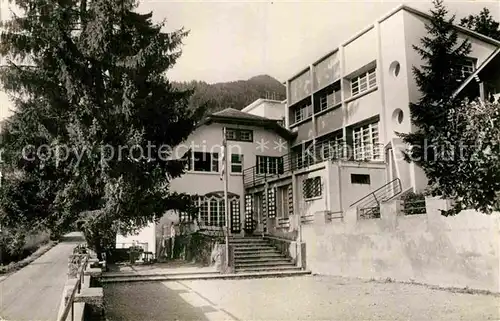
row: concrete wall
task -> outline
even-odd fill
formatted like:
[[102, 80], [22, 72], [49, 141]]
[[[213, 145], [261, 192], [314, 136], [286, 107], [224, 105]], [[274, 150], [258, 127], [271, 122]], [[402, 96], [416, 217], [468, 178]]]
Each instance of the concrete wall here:
[[[407, 55], [407, 47], [405, 46], [404, 11], [400, 11], [380, 24], [380, 53], [382, 62], [379, 67], [382, 74], [382, 93], [385, 104], [385, 113], [384, 126], [381, 126], [381, 130], [385, 128], [385, 137], [391, 138], [395, 136], [395, 131], [402, 132], [409, 132], [411, 129], [409, 102], [408, 77], [411, 77], [411, 65], [408, 65], [406, 57]], [[398, 113], [400, 109], [403, 115], [402, 120], [398, 118]]]
[[286, 111], [286, 104], [281, 102], [274, 101], [265, 99], [259, 99], [254, 102], [248, 106], [242, 109], [241, 111], [251, 114], [275, 120], [280, 120], [285, 117]]
[[344, 57], [344, 61], [345, 67], [344, 72], [344, 76], [348, 75], [362, 67], [377, 59], [376, 41], [377, 35], [374, 27], [367, 32], [362, 35], [345, 46]]
[[[296, 185], [297, 189], [296, 193], [298, 208], [298, 212], [300, 216], [309, 215], [313, 215], [317, 212], [326, 211], [336, 212], [345, 211], [349, 208], [352, 203], [356, 201], [385, 184], [386, 180], [386, 168], [385, 164], [379, 163], [363, 163], [343, 161], [337, 162], [325, 162], [312, 166], [307, 170], [303, 171], [296, 175]], [[320, 175], [322, 183], [322, 196], [308, 200], [304, 200], [302, 187], [305, 179], [315, 177]], [[364, 174], [370, 176], [370, 184], [351, 184], [351, 174]]]
[[[359, 98], [348, 102], [347, 105], [347, 111], [346, 126], [349, 126], [375, 116], [379, 114], [381, 109], [380, 104], [380, 96], [381, 94], [379, 90], [377, 90], [364, 95]], [[383, 143], [383, 141], [380, 142]]]
[[311, 74], [311, 70], [309, 69], [290, 81], [290, 97], [287, 98], [288, 104], [292, 104], [304, 98], [312, 93]]
[[[333, 173], [338, 172], [334, 169], [338, 166], [340, 167], [340, 177], [336, 179], [340, 180], [342, 211], [346, 211], [350, 206], [353, 203], [379, 188], [386, 183], [386, 168], [384, 164], [368, 163], [343, 162], [339, 164], [332, 164], [331, 172]], [[351, 183], [351, 174], [362, 174], [370, 176], [370, 184], [355, 184]], [[335, 180], [331, 182], [334, 184]]]
[[341, 129], [343, 125], [343, 112], [342, 108], [336, 108], [327, 112], [318, 116], [317, 115], [316, 124], [316, 130], [317, 136], [320, 136]]
[[427, 199], [427, 214], [406, 216], [399, 215], [398, 203], [394, 202], [382, 205], [381, 219], [357, 220], [356, 210], [352, 209], [347, 212], [343, 221], [328, 222], [318, 219], [313, 223], [302, 227], [302, 240], [307, 244], [307, 266], [313, 273], [368, 278], [391, 278], [398, 281], [411, 281], [447, 287], [466, 287], [499, 292], [499, 264], [500, 214], [487, 215], [473, 211], [464, 211], [453, 217], [442, 217], [439, 210], [449, 208], [449, 204], [440, 199]]
[[126, 248], [130, 247], [131, 243], [138, 243], [142, 245], [145, 244], [148, 248], [144, 250], [154, 253], [156, 253], [156, 246], [155, 227], [155, 223], [150, 223], [145, 227], [138, 232], [132, 235], [117, 235], [116, 240], [116, 248]]
[[[298, 190], [296, 191], [298, 208], [298, 213], [300, 216], [311, 215], [318, 211], [322, 211], [326, 210], [327, 200], [330, 196], [327, 189], [330, 183], [328, 180], [327, 171], [325, 166], [328, 166], [328, 163], [323, 163], [318, 166], [314, 166], [312, 170], [296, 176], [297, 185], [296, 185]], [[321, 177], [322, 191], [321, 196], [306, 200], [303, 194], [303, 184], [306, 179], [311, 178], [317, 177]]]
[[327, 85], [340, 78], [340, 64], [339, 55], [338, 51], [329, 55], [323, 59], [314, 66], [314, 90], [317, 90], [323, 88]]

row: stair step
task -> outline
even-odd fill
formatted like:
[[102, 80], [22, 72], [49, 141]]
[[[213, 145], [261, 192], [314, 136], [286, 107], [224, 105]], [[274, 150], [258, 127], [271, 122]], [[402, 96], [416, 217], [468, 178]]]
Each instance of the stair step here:
[[235, 268], [240, 268], [263, 267], [286, 266], [296, 266], [291, 261], [281, 260], [282, 261], [264, 262], [247, 262], [243, 263], [235, 262]]
[[261, 238], [263, 237], [257, 237], [253, 238], [230, 238], [229, 241], [232, 242], [243, 242], [260, 241], [266, 241], [268, 240]]
[[245, 257], [235, 257], [235, 264], [241, 263], [266, 262], [272, 263], [277, 262], [287, 261], [288, 260], [286, 257], [282, 256], [280, 257], [249, 257], [251, 258]]
[[236, 246], [233, 245], [233, 247], [235, 251], [244, 250], [250, 250], [267, 249], [275, 249], [277, 248], [269, 244], [262, 244], [264, 245], [254, 246], [250, 246], [246, 245]]
[[263, 242], [229, 242], [229, 244], [236, 246], [256, 245], [269, 245], [269, 242], [261, 241]]
[[111, 278], [102, 280], [103, 283], [130, 282], [140, 282], [163, 281], [201, 280], [220, 279], [226, 280], [235, 279], [267, 278], [301, 276], [311, 274], [311, 271], [307, 271], [294, 269], [284, 270], [286, 269], [273, 270], [269, 269], [267, 270], [251, 270], [246, 272], [241, 270], [235, 273], [229, 274], [210, 274], [188, 275], [166, 276], [144, 276], [132, 278], [125, 278], [115, 279]]
[[301, 267], [291, 266], [275, 266], [273, 267], [263, 267], [243, 268], [235, 268], [235, 272], [238, 273], [254, 272], [275, 271], [301, 271]]
[[276, 248], [270, 245], [264, 245], [260, 246], [235, 246], [234, 249], [236, 251], [247, 251], [251, 250], [268, 249], [276, 249]]
[[261, 258], [278, 257], [285, 258], [283, 257], [287, 257], [281, 253], [277, 251], [273, 251], [275, 252], [235, 252], [234, 254], [235, 258]]

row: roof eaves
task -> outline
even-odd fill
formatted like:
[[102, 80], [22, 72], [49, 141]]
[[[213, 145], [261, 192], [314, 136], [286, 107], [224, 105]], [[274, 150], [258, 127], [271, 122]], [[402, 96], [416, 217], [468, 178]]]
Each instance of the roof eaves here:
[[459, 87], [452, 95], [452, 98], [455, 98], [472, 80], [476, 76], [493, 60], [496, 56], [500, 54], [500, 47], [499, 47], [484, 61], [482, 65], [473, 72]]
[[274, 131], [284, 138], [289, 140], [295, 137], [297, 133], [288, 130], [277, 123], [277, 120], [267, 119], [244, 119], [240, 118], [224, 117], [220, 116], [214, 117], [212, 116], [207, 124], [214, 122], [222, 123], [239, 124], [263, 127]]
[[[457, 29], [463, 33], [474, 37], [483, 41], [494, 45], [498, 47], [500, 47], [500, 41], [496, 40], [492, 38], [479, 33], [464, 27], [457, 25], [452, 25]], [[402, 5], [401, 7], [406, 11], [413, 13], [427, 19], [432, 19], [432, 16], [426, 13], [406, 5]]]

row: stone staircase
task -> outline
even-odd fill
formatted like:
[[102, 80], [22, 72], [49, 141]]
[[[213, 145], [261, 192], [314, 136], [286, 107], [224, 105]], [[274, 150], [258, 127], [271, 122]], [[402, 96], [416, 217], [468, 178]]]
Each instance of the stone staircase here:
[[309, 274], [309, 271], [304, 271], [293, 262], [292, 259], [279, 252], [279, 251], [264, 238], [255, 236], [253, 237], [236, 237], [230, 238], [229, 244], [234, 247], [234, 263], [235, 273], [264, 272], [282, 272], [286, 273], [290, 272], [294, 272], [293, 274], [304, 272], [303, 274]]

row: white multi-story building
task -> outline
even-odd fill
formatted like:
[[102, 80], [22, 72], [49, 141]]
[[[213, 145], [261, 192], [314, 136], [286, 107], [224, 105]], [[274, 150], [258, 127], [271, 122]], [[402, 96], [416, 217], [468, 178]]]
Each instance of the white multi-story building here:
[[[198, 143], [204, 140], [208, 149], [221, 143], [223, 125], [230, 129], [227, 138], [244, 147], [242, 163], [231, 155], [229, 166], [236, 166], [239, 170], [230, 177], [229, 190], [232, 202], [230, 225], [232, 233], [240, 234], [243, 226], [258, 222], [256, 231], [294, 238], [300, 224], [323, 212], [328, 216], [341, 216], [351, 207], [372, 209], [382, 200], [398, 196], [406, 191], [419, 191], [427, 187], [427, 179], [421, 169], [403, 159], [402, 151], [406, 148], [395, 132], [410, 132], [415, 129], [410, 120], [409, 103], [418, 101], [420, 95], [412, 70], [413, 66], [419, 67], [424, 63], [412, 46], [420, 44], [420, 39], [426, 35], [425, 25], [430, 22], [430, 16], [407, 6], [399, 6], [286, 80], [287, 100], [282, 102], [260, 99], [240, 111], [227, 110], [214, 114], [187, 139]], [[472, 97], [496, 95], [500, 92], [500, 42], [458, 26], [459, 40], [468, 39], [472, 47], [468, 63], [463, 66], [463, 81], [457, 83], [456, 94]], [[199, 219], [211, 222], [218, 217], [222, 187], [219, 182], [220, 166], [217, 156], [213, 156], [201, 171], [194, 170], [173, 181], [171, 190], [210, 197], [200, 200]], [[377, 217], [377, 210], [365, 216], [361, 210], [359, 215], [365, 218]], [[278, 124], [284, 115], [286, 129]]]

